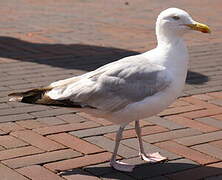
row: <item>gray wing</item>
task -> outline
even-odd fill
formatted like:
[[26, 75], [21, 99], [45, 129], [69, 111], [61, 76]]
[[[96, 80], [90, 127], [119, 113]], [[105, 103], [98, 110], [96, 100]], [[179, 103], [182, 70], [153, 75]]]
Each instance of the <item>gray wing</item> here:
[[147, 60], [141, 59], [135, 62], [128, 58], [129, 61], [124, 61], [124, 63], [116, 63], [110, 66], [106, 66], [106, 68], [100, 68], [100, 71], [96, 71], [86, 78], [84, 78], [71, 86], [64, 91], [64, 94], [69, 94], [67, 98], [75, 102], [77, 102], [83, 105], [87, 105], [101, 110], [110, 112], [117, 111], [131, 103], [136, 102], [142, 100], [147, 97], [151, 96], [168, 87], [171, 82], [171, 79], [169, 75], [167, 70], [163, 67], [158, 65], [152, 64], [147, 62]]

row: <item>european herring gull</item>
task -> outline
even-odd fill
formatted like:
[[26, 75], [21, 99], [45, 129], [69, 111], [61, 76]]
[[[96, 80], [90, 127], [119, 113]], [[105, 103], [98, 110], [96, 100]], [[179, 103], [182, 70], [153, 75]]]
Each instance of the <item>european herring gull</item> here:
[[139, 142], [139, 154], [144, 161], [151, 162], [159, 162], [167, 159], [158, 153], [147, 154], [145, 153], [141, 137], [141, 129], [139, 123], [140, 119], [146, 118], [157, 114], [169, 106], [181, 93], [183, 89], [186, 77], [188, 65], [188, 52], [182, 36], [191, 30], [196, 30], [205, 33], [211, 32], [208, 26], [194, 21], [188, 13], [183, 10], [176, 8], [170, 8], [161, 12], [156, 21], [156, 35], [158, 44], [156, 48], [141, 54], [123, 58], [119, 60], [105, 65], [95, 70], [79, 76], [54, 82], [48, 86], [43, 88], [35, 89], [20, 93], [13, 93], [9, 95], [13, 97], [9, 100], [20, 101], [29, 103], [44, 104], [62, 104], [74, 106], [78, 105], [86, 112], [98, 117], [104, 117], [112, 122], [121, 125], [116, 136], [116, 141], [113, 154], [110, 162], [111, 166], [117, 170], [129, 172], [133, 170], [134, 166], [115, 160], [123, 131], [126, 125], [135, 120], [135, 129]]

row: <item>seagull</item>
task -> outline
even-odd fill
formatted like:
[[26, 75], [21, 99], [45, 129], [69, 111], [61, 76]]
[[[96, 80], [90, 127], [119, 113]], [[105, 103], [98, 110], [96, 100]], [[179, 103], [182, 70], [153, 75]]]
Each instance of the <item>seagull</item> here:
[[138, 55], [129, 56], [103, 66], [95, 70], [82, 75], [54, 82], [46, 87], [34, 89], [28, 91], [9, 94], [11, 96], [10, 101], [19, 101], [27, 103], [43, 104], [48, 105], [60, 105], [79, 106], [85, 112], [97, 117], [103, 117], [116, 124], [120, 125], [116, 135], [114, 151], [110, 163], [111, 167], [120, 171], [130, 172], [134, 170], [134, 165], [127, 164], [117, 160], [117, 153], [124, 129], [130, 122], [135, 121], [135, 129], [139, 143], [139, 154], [142, 159], [151, 163], [163, 161], [168, 158], [162, 156], [159, 152], [147, 154], [145, 153], [141, 136], [141, 128], [139, 122], [140, 119], [150, 117], [157, 114], [166, 108], [179, 97], [183, 89], [185, 82], [188, 66], [188, 53], [186, 45], [183, 39], [184, 34], [193, 30], [199, 31], [205, 33], [210, 33], [210, 28], [206, 25], [194, 21], [188, 13], [183, 10], [176, 8], [168, 8], [160, 13], [156, 22], [156, 30], [157, 44], [156, 48]]

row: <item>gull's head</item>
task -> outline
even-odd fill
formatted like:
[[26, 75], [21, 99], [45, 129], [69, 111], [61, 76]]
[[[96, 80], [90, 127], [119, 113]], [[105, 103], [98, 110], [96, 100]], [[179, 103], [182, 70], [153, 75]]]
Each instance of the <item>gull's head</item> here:
[[210, 30], [208, 26], [204, 24], [194, 21], [190, 15], [185, 11], [177, 8], [170, 8], [161, 12], [158, 17], [156, 23], [156, 32], [157, 36], [176, 37], [181, 36], [187, 32], [189, 32], [192, 30], [199, 31], [205, 33], [210, 33]]

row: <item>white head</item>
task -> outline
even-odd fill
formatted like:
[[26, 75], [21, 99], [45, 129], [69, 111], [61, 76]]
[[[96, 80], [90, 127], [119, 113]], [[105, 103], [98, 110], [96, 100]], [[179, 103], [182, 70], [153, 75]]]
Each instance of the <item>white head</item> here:
[[156, 33], [158, 41], [170, 41], [171, 39], [180, 38], [182, 35], [191, 30], [195, 30], [200, 31], [204, 33], [210, 33], [210, 31], [209, 27], [203, 24], [197, 22], [193, 20], [189, 14], [183, 10], [176, 8], [170, 8], [161, 12], [158, 17], [156, 23]]

